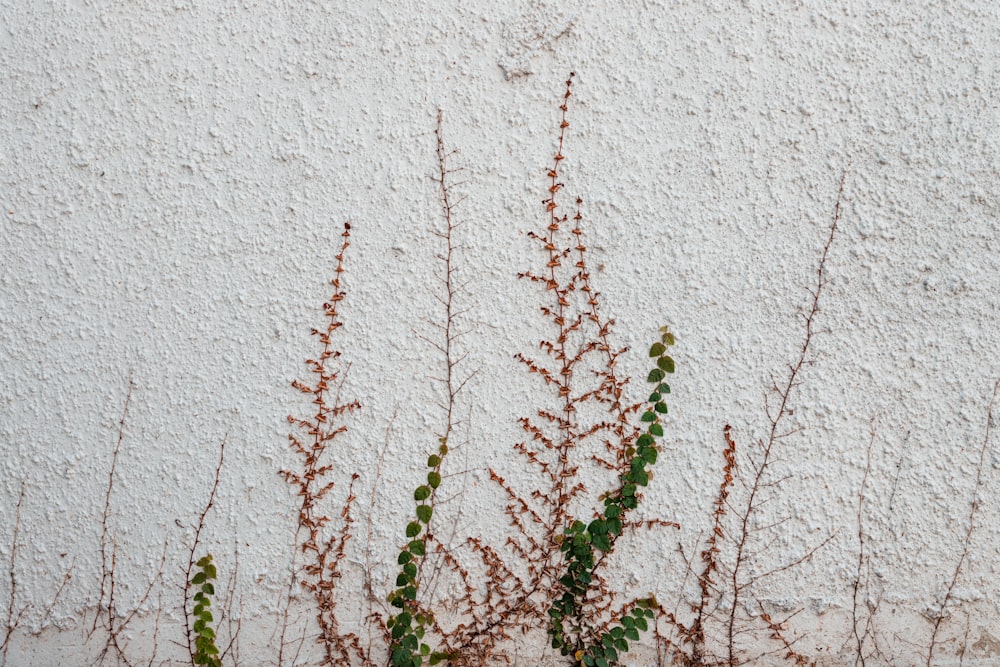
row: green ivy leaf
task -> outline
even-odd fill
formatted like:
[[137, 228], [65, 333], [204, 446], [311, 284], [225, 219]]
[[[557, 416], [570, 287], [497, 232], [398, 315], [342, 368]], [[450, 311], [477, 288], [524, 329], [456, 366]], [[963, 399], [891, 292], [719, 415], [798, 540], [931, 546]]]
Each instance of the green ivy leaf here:
[[657, 364], [660, 369], [667, 373], [674, 373], [675, 367], [674, 361], [671, 357], [667, 356], [663, 356], [658, 359]]
[[425, 545], [423, 541], [419, 540], [412, 540], [408, 545], [409, 550], [416, 556], [425, 556]]
[[[644, 617], [641, 615], [637, 616], [634, 622], [635, 623], [635, 627], [642, 631], [647, 631], [648, 627], [647, 623]], [[641, 614], [642, 610], [637, 610]]]
[[657, 416], [651, 411], [646, 410], [643, 414], [640, 419], [641, 422], [654, 422]]
[[216, 568], [214, 564], [209, 563], [209, 564], [205, 566], [204, 571], [206, 578], [211, 579], [215, 579], [217, 576], [217, 572]]
[[428, 505], [421, 505], [416, 507], [416, 512], [418, 519], [424, 523], [428, 523], [432, 517], [433, 511], [432, 507]]
[[437, 455], [429, 455], [427, 462], [427, 467], [434, 468], [440, 465], [441, 461], [441, 457]]
[[634, 628], [627, 628], [625, 632], [625, 636], [633, 641], [639, 641], [640, 637], [639, 633], [637, 629], [633, 627]]
[[198, 585], [203, 584], [206, 580], [206, 576], [204, 572], [197, 572], [194, 576], [190, 582], [194, 585]]
[[651, 383], [657, 383], [661, 381], [665, 376], [664, 371], [658, 368], [651, 370], [646, 380]]
[[647, 463], [651, 465], [656, 463], [658, 454], [657, 450], [651, 447], [643, 450], [641, 454], [642, 457]]
[[670, 389], [669, 385], [665, 383], [661, 383], [657, 388], [657, 392], [658, 392], [662, 394], [668, 394], [670, 393]]
[[605, 522], [601, 520], [594, 520], [588, 527], [588, 531], [594, 536], [607, 534], [607, 526]]
[[649, 357], [657, 357], [663, 354], [667, 350], [664, 344], [658, 342], [652, 345], [649, 351]]
[[431, 490], [429, 486], [424, 485], [417, 488], [414, 493], [414, 499], [417, 501], [422, 501], [427, 499], [431, 494]]
[[202, 586], [201, 590], [204, 594], [209, 595], [214, 595], [214, 587], [212, 583], [206, 583]]
[[427, 476], [428, 485], [434, 489], [438, 488], [441, 482], [441, 475], [435, 471], [430, 471]]
[[404, 550], [405, 551], [401, 551], [397, 560], [398, 564], [404, 565], [412, 560], [412, 556], [408, 551]]
[[611, 544], [610, 540], [607, 535], [604, 534], [600, 535], [595, 535], [592, 542], [594, 547], [602, 551], [607, 552], [611, 550]]
[[418, 535], [422, 531], [422, 526], [417, 522], [410, 522], [406, 527], [406, 538], [412, 538]]
[[656, 392], [652, 392], [646, 402], [652, 403], [656, 403], [662, 399], [662, 395]]
[[658, 437], [662, 437], [664, 433], [662, 425], [657, 423], [649, 425], [648, 432], [651, 434]]
[[408, 577], [412, 579], [416, 577], [417, 573], [417, 568], [415, 563], [411, 562], [403, 565], [403, 573]]
[[655, 444], [655, 440], [651, 435], [643, 434], [639, 436], [636, 444], [640, 448], [650, 447]]
[[203, 557], [196, 562], [196, 566], [199, 568], [205, 568], [212, 561], [212, 557], [210, 554]]
[[663, 402], [661, 401], [656, 403], [654, 407], [655, 411], [662, 414], [666, 414], [668, 411], [668, 406]]

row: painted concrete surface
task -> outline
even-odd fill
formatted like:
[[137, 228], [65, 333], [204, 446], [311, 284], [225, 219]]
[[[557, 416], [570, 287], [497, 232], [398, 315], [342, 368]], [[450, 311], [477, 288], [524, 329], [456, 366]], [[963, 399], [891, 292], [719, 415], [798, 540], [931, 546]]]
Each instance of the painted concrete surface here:
[[[275, 634], [292, 567], [296, 499], [276, 471], [292, 465], [285, 416], [305, 409], [288, 385], [315, 351], [308, 330], [319, 325], [344, 220], [353, 226], [339, 346], [351, 366], [343, 392], [364, 404], [331, 462], [338, 469], [334, 509], [355, 470], [365, 529], [346, 556], [354, 584], [367, 572], [380, 596], [395, 580], [395, 552], [440, 418], [434, 118], [442, 110], [448, 146], [458, 150], [465, 367], [476, 372], [461, 401], [463, 444], [451, 458], [464, 493], [457, 530], [502, 544], [508, 526], [487, 471], [492, 466], [518, 479], [518, 419], [532, 410], [539, 386], [513, 359], [518, 350], [533, 353], [544, 331], [539, 294], [515, 274], [538, 265], [527, 231], [544, 225], [545, 174], [554, 151], [562, 81], [576, 71], [564, 170], [567, 191], [582, 196], [593, 279], [615, 321], [615, 340], [633, 350], [620, 363], [635, 378], [636, 401], [646, 369], [645, 347], [668, 322], [679, 340], [666, 450], [646, 495], [645, 514], [681, 524], [680, 531], [653, 531], [627, 543], [612, 584], [683, 606], [692, 600], [684, 559], [696, 560], [720, 479], [723, 426], [731, 423], [741, 452], [768, 435], [764, 401], [802, 347], [802, 324], [843, 175], [841, 215], [808, 364], [795, 391], [762, 522], [776, 524], [763, 538], [759, 573], [812, 557], [759, 583], [754, 592], [822, 664], [854, 664], [851, 622], [863, 496], [864, 582], [860, 615], [874, 613], [881, 654], [867, 664], [923, 664], [937, 613], [959, 562], [934, 664], [993, 664], [1000, 652], [1000, 452], [986, 440], [987, 410], [1000, 365], [1000, 6], [987, 0], [953, 2], [163, 2], [0, 0], [0, 560], [14, 577], [13, 618], [25, 609], [9, 642], [7, 664], [89, 664], [101, 640], [85, 642], [101, 600], [101, 515], [129, 381], [133, 383], [107, 523], [109, 540], [116, 544], [116, 609], [139, 612], [124, 634], [133, 661], [172, 658], [188, 547], [225, 439], [227, 460], [203, 537], [223, 571], [235, 574], [247, 665], [276, 664]], [[292, 626], [313, 634], [309, 603], [297, 588]], [[343, 610], [360, 608], [362, 591], [345, 585]], [[634, 664], [657, 664], [651, 649], [630, 654]], [[8, 608], [11, 577], [0, 577], [0, 601]], [[541, 648], [516, 664], [555, 658]], [[309, 640], [301, 664], [316, 664]]]

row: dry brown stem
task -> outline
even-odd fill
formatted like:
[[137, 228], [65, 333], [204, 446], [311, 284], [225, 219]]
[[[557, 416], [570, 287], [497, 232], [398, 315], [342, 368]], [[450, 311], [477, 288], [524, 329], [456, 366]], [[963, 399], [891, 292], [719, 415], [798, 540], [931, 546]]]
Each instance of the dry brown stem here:
[[958, 560], [953, 571], [945, 593], [932, 622], [932, 631], [929, 644], [926, 663], [927, 667], [931, 667], [940, 629], [948, 614], [948, 608], [953, 598], [955, 587], [959, 579], [963, 567], [970, 554], [971, 546], [979, 504], [987, 451], [989, 446], [992, 425], [994, 404], [1000, 387], [1000, 380], [997, 380], [993, 388], [987, 411], [985, 434], [980, 448], [976, 469], [976, 479], [966, 527]]

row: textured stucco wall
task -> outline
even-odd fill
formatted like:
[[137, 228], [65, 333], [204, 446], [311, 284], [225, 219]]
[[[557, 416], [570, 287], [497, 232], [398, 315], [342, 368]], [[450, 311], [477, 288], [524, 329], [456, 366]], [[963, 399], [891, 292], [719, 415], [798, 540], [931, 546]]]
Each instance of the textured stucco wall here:
[[[461, 278], [470, 280], [466, 365], [477, 370], [462, 407], [469, 424], [453, 464], [467, 473], [464, 531], [499, 537], [505, 524], [485, 472], [489, 465], [518, 473], [511, 447], [536, 385], [512, 358], [538, 345], [537, 292], [514, 277], [534, 261], [526, 231], [539, 225], [563, 79], [577, 71], [567, 151], [568, 190], [584, 196], [594, 277], [616, 322], [617, 340], [637, 351], [622, 363], [637, 377], [645, 371], [642, 350], [664, 321], [679, 338], [667, 451], [647, 496], [650, 513], [681, 522], [681, 532], [650, 532], [621, 560], [619, 585], [668, 597], [684, 573], [679, 544], [692, 556], [718, 484], [723, 425], [747, 445], [765, 434], [764, 393], [799, 349], [803, 310], [845, 169], [843, 211], [812, 356], [794, 400], [793, 427], [777, 464], [788, 475], [766, 511], [788, 519], [772, 552], [776, 563], [794, 559], [829, 538], [811, 560], [759, 590], [771, 606], [791, 610], [813, 656], [853, 665], [845, 648], [857, 551], [857, 500], [871, 444], [868, 525], [886, 655], [910, 665], [930, 634], [930, 614], [961, 554], [1000, 346], [999, 6], [990, 0], [801, 2], [359, 2], [0, 0], [0, 448], [0, 562], [9, 563], [17, 497], [24, 482], [14, 607], [28, 610], [10, 645], [9, 664], [77, 664], [98, 597], [100, 522], [108, 473], [129, 378], [134, 381], [109, 526], [117, 545], [118, 605], [125, 611], [137, 605], [166, 548], [164, 575], [133, 624], [132, 651], [148, 651], [158, 608], [164, 629], [175, 623], [185, 543], [209, 488], [220, 440], [227, 438], [227, 463], [205, 538], [223, 569], [237, 568], [245, 634], [261, 645], [243, 664], [271, 664], [275, 614], [289, 575], [296, 499], [275, 472], [290, 464], [285, 415], [301, 408], [288, 384], [314, 349], [307, 331], [318, 324], [343, 220], [353, 224], [341, 347], [352, 366], [344, 392], [363, 403], [337, 465], [362, 471], [358, 494], [368, 499], [389, 418], [396, 414], [372, 512], [373, 584], [384, 593], [394, 582], [393, 556], [422, 462], [440, 419], [429, 379], [439, 363], [426, 337], [439, 307], [433, 296], [439, 213], [433, 182], [435, 115], [442, 108], [448, 145], [461, 150]], [[972, 548], [960, 579], [940, 665], [958, 660], [959, 644], [987, 665], [1000, 646], [1000, 459], [995, 440], [988, 448]], [[357, 577], [367, 538], [361, 535], [349, 555]], [[73, 575], [52, 610], [48, 605], [67, 570]], [[0, 601], [7, 607], [10, 577], [0, 577]]]

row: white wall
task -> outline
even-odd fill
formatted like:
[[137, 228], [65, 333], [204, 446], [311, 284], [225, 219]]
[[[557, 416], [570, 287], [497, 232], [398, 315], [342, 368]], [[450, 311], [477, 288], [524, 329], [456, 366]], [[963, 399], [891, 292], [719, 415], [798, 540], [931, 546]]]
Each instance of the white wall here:
[[[684, 570], [677, 546], [694, 555], [718, 484], [724, 424], [748, 447], [765, 433], [764, 395], [802, 345], [801, 318], [845, 170], [843, 210], [809, 365], [793, 398], [795, 434], [782, 442], [777, 468], [787, 475], [767, 507], [768, 517], [788, 517], [770, 554], [780, 564], [831, 538], [809, 561], [758, 590], [775, 609], [803, 609], [792, 624], [811, 656], [852, 665], [849, 625], [858, 546], [857, 503], [871, 440], [867, 525], [882, 647], [900, 665], [926, 654], [930, 621], [962, 552], [1000, 346], [998, 8], [991, 0], [937, 2], [484, 2], [144, 2], [1, 0], [0, 255], [0, 561], [9, 565], [17, 497], [25, 484], [15, 568], [15, 609], [28, 609], [10, 643], [8, 664], [85, 664], [83, 644], [99, 599], [101, 518], [111, 459], [130, 376], [134, 382], [108, 524], [117, 546], [117, 603], [123, 612], [137, 606], [167, 544], [163, 575], [127, 632], [133, 657], [149, 655], [157, 617], [160, 656], [170, 656], [190, 532], [208, 492], [220, 441], [227, 441], [227, 461], [203, 542], [226, 572], [237, 568], [245, 638], [267, 645], [244, 655], [244, 665], [274, 663], [271, 634], [290, 571], [296, 499], [276, 471], [291, 464], [285, 416], [302, 408], [287, 382], [304, 372], [344, 220], [353, 223], [341, 348], [352, 365], [344, 392], [364, 404], [336, 461], [342, 481], [359, 469], [359, 494], [372, 518], [373, 581], [383, 594], [394, 583], [394, 553], [439, 416], [431, 380], [439, 360], [422, 336], [433, 335], [438, 209], [433, 181], [435, 113], [443, 109], [447, 144], [460, 150], [461, 278], [470, 280], [466, 367], [479, 371], [464, 397], [467, 442], [451, 460], [475, 510], [458, 528], [500, 538], [506, 519], [490, 496], [487, 465], [518, 473], [513, 445], [537, 387], [512, 358], [538, 345], [537, 292], [514, 277], [536, 259], [525, 231], [539, 227], [563, 79], [577, 71], [567, 149], [568, 190], [583, 195], [594, 274], [634, 375], [644, 375], [644, 349], [661, 323], [669, 322], [679, 339], [667, 453], [647, 494], [647, 512], [682, 524], [634, 542], [616, 585], [673, 599]], [[1000, 479], [995, 437], [987, 449], [975, 527], [935, 663], [991, 661], [1000, 648]], [[374, 503], [370, 498], [378, 455], [396, 413]], [[348, 557], [361, 569], [366, 538], [360, 535]], [[50, 602], [67, 571], [73, 576], [50, 611]], [[304, 600], [297, 620], [307, 631], [311, 611]], [[3, 576], [0, 599], [6, 607], [11, 579]]]

